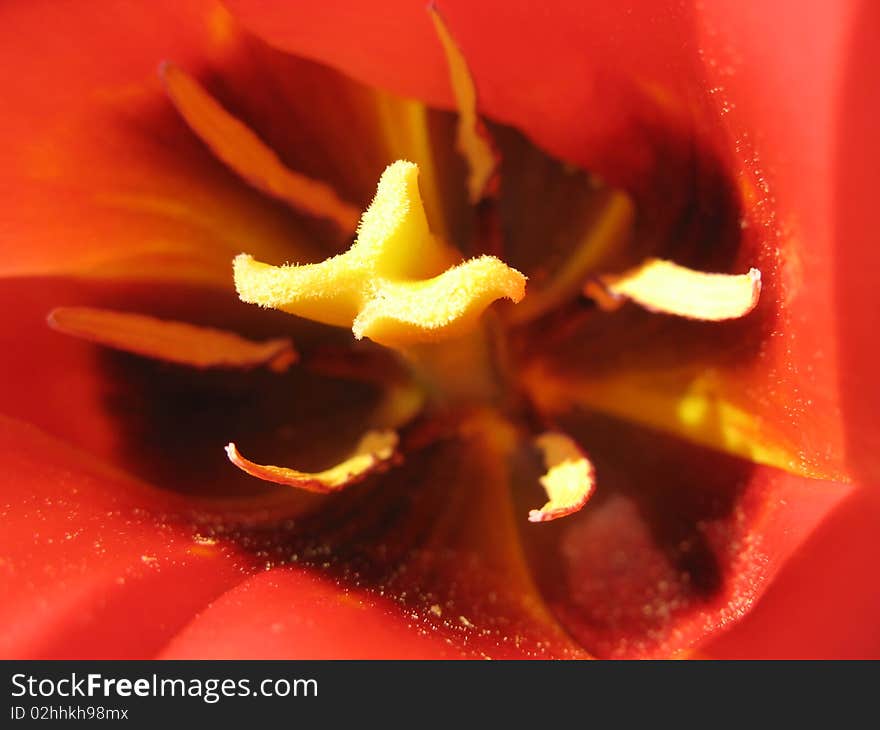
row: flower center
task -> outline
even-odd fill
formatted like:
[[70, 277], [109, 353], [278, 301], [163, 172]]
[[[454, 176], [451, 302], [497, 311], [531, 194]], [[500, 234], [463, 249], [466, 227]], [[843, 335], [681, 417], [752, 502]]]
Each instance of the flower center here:
[[[419, 167], [400, 159], [384, 169], [373, 201], [361, 216], [351, 248], [318, 263], [274, 266], [242, 252], [233, 262], [234, 285], [241, 300], [335, 327], [350, 329], [355, 340], [368, 339], [396, 353], [410, 376], [402, 379], [390, 373], [371, 373], [388, 392], [385, 402], [346, 460], [314, 473], [247, 460], [231, 442], [227, 447], [228, 458], [240, 469], [258, 478], [321, 493], [334, 492], [398, 462], [405, 449], [451, 422], [460, 431], [476, 428], [509, 431], [504, 448], [519, 447], [524, 435], [542, 455], [547, 471], [541, 482], [549, 497], [546, 505], [529, 513], [529, 520], [541, 523], [582, 509], [594, 489], [593, 468], [585, 451], [554, 424], [554, 412], [566, 396], [543, 386], [538, 367], [521, 368], [507, 356], [509, 334], [541, 326], [542, 318], [568, 301], [590, 301], [603, 311], [617, 308], [627, 301], [653, 312], [713, 322], [744, 316], [756, 306], [762, 283], [757, 269], [738, 275], [697, 272], [668, 261], [649, 259], [631, 270], [595, 275], [595, 250], [632, 224], [633, 206], [624, 193], [613, 194], [593, 236], [574, 249], [558, 270], [526, 297], [526, 277], [495, 254], [464, 259], [457, 250], [429, 229], [419, 185]], [[167, 63], [160, 70], [172, 102], [195, 133], [230, 167], [250, 184], [308, 214], [329, 220], [346, 233], [354, 230], [358, 213], [328, 185], [289, 169], [257, 135], [227, 111], [183, 71]], [[55, 311], [49, 321], [59, 330], [123, 350], [201, 368], [265, 366], [280, 373], [295, 363], [298, 355], [286, 338], [257, 344], [229, 333], [123, 313], [71, 308]], [[481, 233], [492, 241], [480, 249], [500, 253], [501, 233], [494, 213], [501, 186], [497, 149], [476, 111], [476, 90], [463, 57], [436, 11], [430, 10], [448, 60], [459, 116], [457, 148], [466, 162], [468, 198], [482, 217]], [[430, 427], [404, 433], [422, 412]]]
[[[242, 253], [234, 261], [234, 282], [241, 300], [335, 326], [350, 327], [356, 339], [368, 338], [399, 353], [410, 369], [429, 412], [457, 414], [463, 424], [498, 422], [469, 414], [490, 409], [528, 433], [547, 419], [529, 408], [529, 399], [521, 397], [519, 379], [505, 359], [507, 330], [551, 308], [539, 291], [525, 317], [505, 316], [503, 311], [481, 317], [496, 300], [507, 299], [516, 304], [525, 298], [526, 277], [496, 257], [485, 255], [462, 262], [449, 245], [430, 233], [418, 187], [418, 168], [412, 162], [396, 161], [383, 172], [374, 200], [362, 217], [355, 242], [347, 251], [316, 264], [271, 266]], [[615, 309], [627, 299], [650, 310], [684, 317], [715, 321], [743, 316], [755, 306], [760, 290], [760, 273], [754, 269], [743, 275], [712, 274], [693, 271], [667, 261], [652, 259], [627, 272], [590, 278], [578, 288], [576, 270], [585, 257], [576, 251], [559, 284], [544, 288], [544, 297], [588, 296], [603, 310]], [[535, 446], [543, 452], [548, 471], [542, 481], [550, 499], [542, 509], [530, 511], [529, 520], [539, 522], [564, 516], [583, 507], [594, 488], [593, 469], [585, 453], [566, 435], [553, 430], [535, 434]], [[396, 439], [368, 434], [350, 459], [334, 469], [332, 480], [281, 467], [257, 465], [243, 458], [232, 443], [227, 448], [231, 461], [254, 476], [317, 491], [332, 491], [357, 480], [391, 458]], [[383, 443], [384, 452], [365, 450], [363, 444], [370, 440]], [[361, 469], [346, 467], [357, 462]]]
[[492, 351], [496, 328], [488, 327], [481, 315], [494, 301], [505, 298], [518, 303], [525, 295], [526, 277], [494, 256], [483, 256], [462, 262], [452, 248], [430, 233], [418, 187], [418, 168], [413, 163], [398, 161], [388, 167], [380, 180], [374, 201], [363, 215], [356, 240], [348, 251], [316, 264], [277, 267], [261, 263], [243, 253], [234, 260], [234, 281], [242, 301], [280, 310], [326, 324], [350, 328], [356, 339], [367, 338], [400, 352], [434, 402], [496, 399], [499, 384]]

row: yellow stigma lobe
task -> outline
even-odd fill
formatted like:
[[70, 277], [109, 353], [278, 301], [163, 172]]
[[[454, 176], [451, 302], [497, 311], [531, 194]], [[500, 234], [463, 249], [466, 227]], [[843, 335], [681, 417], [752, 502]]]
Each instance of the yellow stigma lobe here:
[[619, 275], [606, 275], [585, 285], [584, 294], [594, 299], [602, 309], [614, 309], [626, 298], [650, 311], [705, 321], [720, 321], [742, 317], [752, 311], [757, 304], [761, 290], [761, 272], [753, 267], [747, 274], [733, 275], [695, 271], [666, 260], [651, 258], [632, 270]]
[[547, 471], [540, 481], [548, 496], [548, 502], [539, 510], [531, 510], [528, 517], [530, 522], [542, 522], [557, 519], [571, 514], [581, 509], [593, 494], [595, 488], [594, 469], [586, 455], [576, 443], [567, 435], [557, 432], [547, 432], [535, 439], [535, 444], [542, 452]]
[[226, 450], [229, 460], [242, 471], [260, 479], [317, 493], [326, 494], [338, 491], [362, 480], [372, 473], [386, 469], [397, 456], [398, 437], [395, 431], [369, 431], [362, 438], [350, 456], [340, 463], [324, 471], [311, 473], [299, 471], [285, 467], [257, 464], [246, 459], [241, 455], [234, 443], [227, 444]]
[[496, 258], [487, 256], [454, 265], [455, 253], [430, 233], [418, 189], [418, 167], [412, 163], [399, 160], [388, 167], [381, 177], [374, 200], [362, 217], [357, 239], [348, 251], [319, 263], [277, 267], [256, 261], [243, 253], [234, 260], [234, 276], [237, 292], [243, 301], [269, 307], [334, 326], [351, 327], [357, 339], [365, 337], [392, 347], [453, 337], [466, 332], [493, 301], [505, 297], [517, 302], [525, 295], [525, 277]]
[[385, 284], [379, 294], [366, 304], [355, 319], [352, 328], [356, 338], [368, 337], [375, 341], [393, 345], [452, 337], [470, 330], [482, 312], [495, 300], [503, 297], [519, 302], [525, 294], [525, 278], [495, 257], [483, 256], [456, 266], [433, 278], [423, 281]]

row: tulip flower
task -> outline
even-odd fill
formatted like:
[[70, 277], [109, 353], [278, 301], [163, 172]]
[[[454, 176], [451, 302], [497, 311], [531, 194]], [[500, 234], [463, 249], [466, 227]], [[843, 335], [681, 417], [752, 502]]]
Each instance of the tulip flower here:
[[880, 150], [872, 132], [875, 10], [866, 3], [608, 3], [420, 2], [290, 4], [282, 2], [64, 3], [29, 0], [0, 9], [5, 101], [2, 173], [3, 394], [0, 408], [2, 656], [37, 658], [318, 658], [857, 657], [880, 653], [880, 592], [870, 579], [879, 517], [875, 369], [869, 181]]

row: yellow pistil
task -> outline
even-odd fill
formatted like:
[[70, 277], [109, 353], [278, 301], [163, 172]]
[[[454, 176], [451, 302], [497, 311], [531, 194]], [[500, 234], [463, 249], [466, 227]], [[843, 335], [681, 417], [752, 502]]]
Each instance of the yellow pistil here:
[[374, 201], [362, 217], [357, 239], [348, 251], [317, 264], [272, 266], [242, 254], [234, 260], [234, 280], [241, 300], [280, 310], [327, 324], [351, 328], [358, 339], [365, 337], [394, 348], [459, 336], [473, 327], [481, 313], [496, 299], [507, 297], [517, 303], [525, 295], [525, 277], [496, 258], [485, 256], [455, 265], [456, 254], [429, 232], [418, 188], [418, 167], [412, 163], [399, 160], [388, 167], [381, 177]]
[[285, 467], [257, 464], [246, 459], [240, 454], [234, 443], [227, 444], [226, 450], [229, 460], [241, 470], [260, 479], [317, 493], [325, 494], [337, 491], [360, 481], [375, 472], [384, 470], [392, 463], [397, 455], [398, 435], [393, 431], [368, 431], [362, 438], [350, 456], [340, 463], [320, 472], [308, 473]]
[[542, 452], [547, 471], [540, 481], [548, 496], [548, 501], [540, 510], [536, 509], [530, 511], [528, 518], [530, 522], [541, 522], [548, 521], [569, 515], [581, 509], [593, 494], [595, 487], [593, 466], [581, 448], [568, 436], [559, 432], [547, 432], [535, 439], [535, 444]]
[[761, 289], [761, 273], [753, 267], [747, 274], [733, 275], [695, 271], [669, 261], [652, 258], [630, 271], [617, 275], [605, 275], [587, 283], [584, 288], [584, 294], [595, 299], [602, 309], [614, 309], [626, 298], [650, 311], [699, 320], [716, 321], [739, 318], [751, 312], [757, 304]]

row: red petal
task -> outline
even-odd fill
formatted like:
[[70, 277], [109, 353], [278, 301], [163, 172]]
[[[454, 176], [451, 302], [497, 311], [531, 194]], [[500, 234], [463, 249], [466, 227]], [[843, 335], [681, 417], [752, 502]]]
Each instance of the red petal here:
[[[642, 143], [631, 149], [618, 145], [603, 151], [598, 143], [603, 136], [618, 136], [633, 120], [634, 102], [647, 95], [660, 96], [673, 105], [681, 102], [701, 82], [696, 40], [684, 32], [690, 19], [679, 3], [642, 0], [619, 5], [596, 2], [556, 2], [539, 13], [528, 0], [497, 0], [476, 5], [465, 0], [447, 0], [437, 5], [473, 71], [481, 111], [500, 121], [510, 123], [534, 137], [545, 148], [606, 172], [605, 166], [619, 173], [624, 163], [649, 163]], [[274, 45], [296, 55], [317, 59], [368, 83], [452, 108], [453, 97], [441, 48], [423, 3], [406, 0], [390, 0], [377, 9], [352, 0], [332, 0], [317, 7], [295, 6], [280, 0], [228, 0], [227, 4], [246, 25]]]
[[705, 647], [702, 653], [709, 657], [735, 659], [880, 659], [880, 583], [873, 578], [877, 552], [877, 527], [880, 522], [880, 495], [875, 488], [868, 487], [856, 492], [838, 508], [787, 563], [754, 610], [730, 631]]
[[[873, 3], [862, 3], [858, 17], [853, 15], [846, 40], [838, 47], [841, 63], [845, 59], [845, 79], [841, 81], [839, 106], [835, 111], [828, 143], [833, 175], [814, 182], [820, 189], [816, 197], [825, 201], [833, 227], [829, 234], [829, 259], [816, 261], [818, 270], [824, 262], [834, 273], [833, 287], [837, 316], [840, 390], [844, 417], [847, 425], [847, 443], [851, 459], [863, 480], [874, 487], [880, 481], [880, 459], [876, 447], [879, 430], [875, 404], [880, 403], [880, 379], [877, 375], [880, 352], [876, 336], [877, 287], [872, 274], [880, 268], [880, 253], [875, 234], [876, 172], [880, 167], [880, 143], [874, 122], [880, 115], [880, 97], [872, 83], [878, 63], [878, 47], [875, 41], [875, 31], [880, 25], [880, 7]], [[880, 515], [875, 511], [874, 531], [880, 520]]]
[[467, 654], [444, 640], [441, 636], [421, 628], [419, 617], [409, 618], [394, 605], [356, 590], [348, 590], [308, 570], [291, 567], [274, 569], [248, 579], [216, 600], [193, 620], [163, 651], [160, 659], [432, 659], [467, 658]]
[[[864, 199], [872, 189], [868, 175], [876, 167], [877, 139], [862, 123], [869, 85], [859, 74], [868, 74], [875, 49], [869, 40], [848, 46], [848, 29], [861, 26], [868, 37], [873, 17], [854, 17], [855, 2], [804, 9], [801, 4], [781, 3], [768, 10], [763, 3], [721, 3], [699, 6], [705, 17], [688, 18], [650, 2], [632, 8], [574, 6], [536, 17], [532, 4], [504, 2], [503, 11], [482, 4], [470, 14], [452, 7], [443, 9], [472, 63], [478, 86], [491, 81], [483, 97], [491, 114], [522, 124], [553, 149], [624, 180], [653, 159], [620, 119], [634, 119], [631, 87], [614, 83], [619, 73], [652, 83], [675, 75], [682, 81], [660, 90], [684, 89], [699, 107], [719, 85], [708, 108], [719, 111], [704, 121], [714, 135], [720, 118], [728, 140], [744, 141], [737, 153], [743, 182], [753, 181], [748, 221], [760, 231], [755, 240], [772, 255], [778, 235], [794, 234], [796, 249], [783, 251], [783, 265], [775, 275], [786, 281], [784, 325], [764, 359], [785, 377], [773, 379], [772, 387], [819, 393], [822, 403], [835, 403], [838, 368], [844, 385], [851, 451], [863, 473], [877, 474], [876, 456], [868, 446], [877, 440], [871, 409], [877, 398], [871, 316], [870, 257], [878, 255], [868, 236], [873, 228]], [[308, 45], [334, 41], [326, 56], [344, 59], [354, 54], [361, 73], [379, 64], [375, 79], [387, 82], [421, 75], [420, 54], [435, 54], [423, 87], [438, 97], [444, 93], [442, 61], [428, 38], [405, 24], [424, 8], [383, 5], [383, 12], [330, 3], [309, 10], [311, 18], [296, 18], [297, 6], [284, 4], [294, 27]], [[37, 15], [39, 34], [21, 32], [27, 25], [4, 16], [8, 35], [0, 46], [17, 54], [3, 69], [16, 70], [24, 60], [36, 63], [54, 49], [70, 51], [61, 69], [47, 68], [52, 79], [74, 68], [73, 78], [58, 83], [61, 96], [69, 86], [72, 98], [85, 91], [75, 83], [83, 59], [76, 44], [97, 34], [72, 32], [72, 18], [45, 24], [48, 5], [19, 3], [3, 11]], [[16, 108], [27, 102], [32, 112], [8, 117], [29, 124], [35, 119], [52, 117], [41, 104], [59, 103], [60, 95], [41, 102], [31, 79], [47, 75], [37, 69], [5, 88], [28, 91]], [[4, 198], [31, 216], [26, 222], [44, 218], [44, 208], [17, 206], [23, 196], [14, 190]], [[107, 23], [130, 47], [132, 38], [144, 36], [142, 18], [136, 32], [120, 33], [116, 17]], [[837, 252], [837, 300], [833, 300], [828, 274], [832, 251]], [[58, 27], [46, 49], [35, 42], [46, 38], [46, 27]], [[13, 230], [30, 231], [14, 210]], [[52, 196], [53, 212], [63, 222], [59, 196]], [[706, 64], [692, 73], [698, 47]], [[387, 33], [388, 27], [401, 23], [406, 33]], [[719, 51], [726, 46], [735, 54], [732, 63]], [[46, 246], [60, 237], [44, 235], [39, 241]], [[511, 53], [514, 47], [535, 49], [533, 53]], [[838, 340], [836, 328], [842, 319], [844, 338]], [[772, 210], [776, 218], [760, 216], [760, 210]], [[97, 233], [115, 233], [116, 223]], [[425, 34], [430, 32], [426, 16], [421, 16]], [[558, 113], [533, 113], [538, 106]], [[125, 68], [126, 51], [122, 48], [120, 68]], [[664, 97], [676, 107], [675, 93]], [[827, 102], [839, 98], [841, 110]], [[61, 260], [57, 248], [48, 257]]]
[[[719, 2], [702, 6], [700, 38], [710, 44], [707, 59], [708, 84], [724, 88], [717, 101], [723, 111], [721, 129], [737, 142], [736, 167], [746, 194], [752, 224], [764, 232], [757, 237], [766, 246], [779, 245], [781, 265], [775, 275], [782, 281], [784, 336], [767, 357], [791, 370], [785, 387], [794, 397], [815, 397], [823, 404], [835, 397], [840, 403], [824, 426], [830, 446], [846, 453], [852, 475], [876, 480], [880, 473], [880, 459], [874, 446], [880, 434], [872, 405], [880, 400], [880, 387], [875, 374], [880, 353], [873, 338], [875, 290], [865, 272], [874, 270], [880, 260], [873, 236], [873, 181], [880, 156], [880, 144], [871, 124], [880, 106], [880, 95], [869, 91], [879, 52], [872, 35], [880, 17], [874, 5], [849, 2], [805, 6], [792, 0], [768, 7], [762, 3]], [[818, 418], [801, 418], [807, 431]], [[834, 446], [840, 432], [844, 446]], [[781, 23], [787, 32], [777, 33]]]
[[150, 656], [207, 601], [241, 580], [241, 568], [248, 563], [236, 550], [219, 544], [207, 545], [195, 538], [192, 525], [170, 516], [182, 506], [178, 498], [150, 489], [108, 470], [30, 427], [2, 417], [0, 421], [0, 453], [2, 457], [2, 516], [4, 527], [0, 534], [0, 583], [5, 597], [0, 608], [0, 620], [5, 628], [0, 639], [0, 656], [20, 658], [129, 658]]

